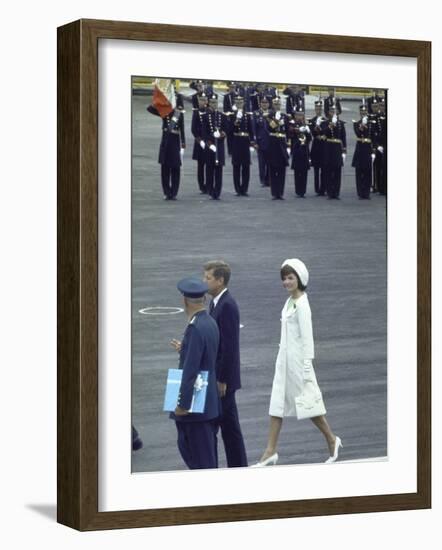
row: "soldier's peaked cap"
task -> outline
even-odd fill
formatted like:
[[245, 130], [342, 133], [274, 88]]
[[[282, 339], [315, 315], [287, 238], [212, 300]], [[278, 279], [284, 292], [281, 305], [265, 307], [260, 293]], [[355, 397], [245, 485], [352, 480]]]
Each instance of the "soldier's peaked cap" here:
[[202, 297], [206, 294], [208, 290], [208, 286], [205, 282], [200, 279], [196, 277], [187, 277], [180, 280], [177, 284], [177, 288], [185, 297], [192, 298], [198, 298]]

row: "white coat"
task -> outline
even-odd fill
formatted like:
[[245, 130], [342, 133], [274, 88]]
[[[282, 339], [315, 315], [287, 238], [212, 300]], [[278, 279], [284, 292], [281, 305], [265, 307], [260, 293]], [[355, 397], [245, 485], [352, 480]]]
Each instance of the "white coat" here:
[[[286, 302], [281, 314], [281, 334], [270, 401], [269, 415], [279, 417], [296, 416], [295, 398], [301, 394], [303, 388], [304, 372], [304, 360], [312, 360], [314, 356], [314, 345], [310, 306], [306, 292], [295, 301], [295, 308], [289, 298]], [[309, 377], [319, 389], [313, 367], [311, 368]]]

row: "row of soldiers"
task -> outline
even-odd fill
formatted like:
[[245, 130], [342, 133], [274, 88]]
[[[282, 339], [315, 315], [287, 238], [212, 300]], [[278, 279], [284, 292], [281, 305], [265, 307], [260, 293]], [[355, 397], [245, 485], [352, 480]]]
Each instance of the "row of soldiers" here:
[[[287, 96], [285, 114], [281, 108], [281, 100], [275, 89], [261, 85], [245, 88], [231, 83], [223, 99], [223, 111], [219, 110], [219, 95], [199, 81], [191, 85], [197, 90], [192, 97], [192, 120], [191, 129], [194, 139], [192, 158], [197, 162], [197, 178], [200, 192], [217, 201], [221, 195], [226, 154], [225, 147], [233, 165], [233, 182], [236, 196], [248, 196], [252, 155], [256, 150], [261, 185], [270, 187], [273, 200], [283, 200], [287, 166], [294, 170], [295, 196], [305, 197], [308, 171], [313, 166], [315, 193], [330, 199], [340, 199], [341, 175], [347, 151], [345, 122], [339, 119], [342, 110], [340, 102], [331, 89], [327, 98], [315, 102], [315, 116], [306, 121], [304, 94], [298, 87], [289, 87], [283, 91]], [[372, 190], [386, 195], [386, 128], [385, 97], [375, 96], [360, 105], [360, 120], [353, 121], [356, 143], [352, 164], [356, 173], [356, 189], [359, 199], [369, 199]], [[184, 116], [184, 102], [181, 94], [176, 94], [176, 109], [163, 119], [159, 158], [165, 200], [175, 200], [178, 193], [183, 152], [185, 147]], [[152, 114], [158, 114], [152, 105], [147, 108]]]

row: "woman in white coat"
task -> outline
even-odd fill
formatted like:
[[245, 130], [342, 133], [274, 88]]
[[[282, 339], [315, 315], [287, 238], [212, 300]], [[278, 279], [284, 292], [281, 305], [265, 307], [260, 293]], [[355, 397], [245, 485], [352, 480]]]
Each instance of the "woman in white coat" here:
[[275, 367], [275, 371], [269, 409], [270, 425], [267, 446], [259, 462], [252, 467], [272, 465], [278, 462], [277, 444], [284, 417], [310, 418], [326, 439], [330, 455], [326, 463], [336, 462], [342, 444], [341, 439], [333, 433], [325, 417], [326, 412], [312, 363], [314, 356], [314, 345], [310, 306], [306, 292], [309, 275], [305, 265], [300, 259], [286, 259], [281, 267], [281, 277], [283, 285], [289, 294], [281, 314], [281, 334], [280, 345]]

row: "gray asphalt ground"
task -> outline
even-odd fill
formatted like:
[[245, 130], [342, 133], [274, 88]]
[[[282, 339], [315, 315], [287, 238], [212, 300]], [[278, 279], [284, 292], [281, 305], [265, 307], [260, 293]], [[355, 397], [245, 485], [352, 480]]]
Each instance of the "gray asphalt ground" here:
[[[178, 201], [164, 201], [160, 181], [160, 166], [157, 161], [162, 121], [145, 110], [150, 101], [146, 96], [133, 96], [132, 249], [132, 418], [145, 446], [132, 454], [132, 472], [181, 470], [186, 468], [177, 449], [175, 424], [162, 409], [167, 369], [177, 367], [177, 354], [169, 345], [170, 339], [182, 337], [187, 321], [184, 313], [169, 315], [143, 315], [138, 310], [154, 306], [182, 307], [182, 299], [175, 286], [181, 277], [202, 273], [202, 265], [209, 259], [224, 259], [231, 265], [233, 273], [230, 288], [239, 305], [241, 314], [241, 348], [242, 388], [237, 394], [240, 419], [250, 464], [257, 461], [266, 445], [269, 419], [268, 408], [280, 332], [280, 311], [287, 297], [279, 277], [279, 268], [285, 258], [300, 257], [310, 270], [309, 298], [313, 316], [316, 358], [314, 364], [332, 428], [341, 437], [344, 447], [340, 455], [343, 461], [387, 456], [387, 316], [386, 273], [386, 198], [375, 194], [370, 201], [358, 201], [351, 161], [355, 143], [351, 120], [358, 118], [358, 102], [344, 102], [341, 119], [347, 121], [348, 154], [346, 159], [340, 202], [315, 196], [311, 169], [305, 199], [295, 199], [293, 170], [287, 170], [285, 201], [271, 201], [269, 189], [260, 187], [256, 155], [253, 160], [249, 198], [234, 196], [231, 162], [226, 160], [221, 201], [212, 201], [199, 193], [196, 177], [196, 163], [191, 160], [193, 141], [190, 130], [191, 106], [186, 102], [186, 148]], [[287, 418], [283, 423], [279, 446], [280, 464], [321, 463], [329, 456], [322, 436], [310, 421]], [[308, 97], [306, 104], [307, 117], [313, 116], [313, 98]], [[226, 466], [221, 438], [219, 444], [220, 467]]]

